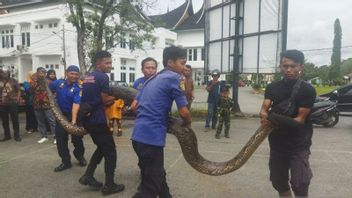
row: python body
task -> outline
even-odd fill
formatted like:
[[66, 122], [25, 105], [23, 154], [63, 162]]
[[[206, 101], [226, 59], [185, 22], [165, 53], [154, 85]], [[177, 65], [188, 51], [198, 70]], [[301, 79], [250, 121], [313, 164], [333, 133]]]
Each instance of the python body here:
[[[172, 118], [169, 125], [168, 132], [176, 136], [185, 159], [192, 167], [201, 173], [214, 176], [223, 175], [234, 171], [240, 168], [251, 156], [263, 141], [273, 129], [272, 127], [259, 127], [254, 134], [235, 157], [225, 162], [217, 162], [209, 161], [199, 154], [197, 140], [195, 133], [190, 127], [183, 127], [181, 121], [174, 118]], [[48, 94], [50, 106], [57, 121], [68, 133], [75, 135], [84, 135], [88, 133], [84, 128], [74, 125], [67, 121], [57, 106], [55, 99], [48, 86], [46, 80], [40, 81], [41, 85], [46, 87]], [[118, 87], [111, 87], [110, 93], [113, 97], [124, 99], [128, 105], [136, 96], [136, 90], [129, 88], [117, 86]]]

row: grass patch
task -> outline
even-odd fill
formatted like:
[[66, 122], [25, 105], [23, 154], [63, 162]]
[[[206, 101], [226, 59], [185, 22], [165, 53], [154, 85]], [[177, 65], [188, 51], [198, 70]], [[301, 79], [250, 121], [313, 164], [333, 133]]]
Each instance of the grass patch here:
[[337, 88], [337, 86], [314, 86], [317, 93], [317, 95], [319, 95], [323, 94], [328, 93]]

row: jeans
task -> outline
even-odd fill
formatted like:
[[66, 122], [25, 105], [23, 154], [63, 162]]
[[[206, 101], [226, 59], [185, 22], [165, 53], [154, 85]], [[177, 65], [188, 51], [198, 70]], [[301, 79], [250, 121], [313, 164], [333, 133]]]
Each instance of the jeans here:
[[212, 121], [212, 128], [214, 129], [216, 128], [217, 120], [217, 108], [216, 104], [212, 103], [208, 103], [208, 114], [207, 114], [205, 127], [209, 127], [210, 125], [210, 121]]
[[48, 122], [50, 127], [51, 133], [55, 133], [55, 128], [56, 124], [55, 119], [51, 110], [50, 109], [46, 109], [44, 110], [35, 110], [35, 113], [38, 124], [38, 131], [41, 133], [42, 137], [46, 137], [51, 134], [49, 134], [47, 133], [46, 126], [45, 122], [47, 121]]
[[2, 123], [4, 131], [4, 137], [11, 137], [9, 123], [9, 113], [10, 115], [13, 127], [14, 135], [15, 138], [17, 138], [20, 136], [19, 133], [19, 122], [17, 108], [17, 104], [8, 104], [10, 105], [1, 106], [1, 113]]
[[38, 126], [34, 110], [32, 105], [26, 105], [25, 113], [26, 115], [26, 129], [27, 131], [32, 130], [37, 130]]

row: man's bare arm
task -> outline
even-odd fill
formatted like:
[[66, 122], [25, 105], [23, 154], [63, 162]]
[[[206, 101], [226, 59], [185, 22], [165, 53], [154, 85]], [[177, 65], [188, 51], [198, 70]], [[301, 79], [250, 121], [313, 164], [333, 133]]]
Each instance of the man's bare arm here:
[[114, 101], [115, 97], [111, 96], [110, 96], [106, 93], [101, 93], [101, 97], [102, 101], [105, 106], [108, 106], [114, 103]]
[[293, 118], [296, 121], [300, 123], [304, 123], [311, 110], [312, 109], [308, 108], [301, 107], [298, 109], [298, 113], [297, 117]]
[[186, 125], [190, 125], [192, 121], [191, 120], [191, 116], [189, 111], [187, 107], [187, 106], [183, 107], [182, 107], [178, 109], [180, 117], [183, 119], [183, 125], [188, 126]]
[[270, 125], [270, 121], [267, 120], [268, 115], [269, 111], [270, 106], [271, 108], [272, 102], [270, 99], [264, 99], [263, 103], [262, 104], [261, 109], [259, 113], [259, 115], [261, 119], [261, 124], [264, 125]]
[[71, 110], [72, 114], [71, 124], [72, 122], [72, 124], [76, 124], [77, 120], [77, 115], [79, 110], [80, 104], [73, 103], [72, 108], [72, 112]]

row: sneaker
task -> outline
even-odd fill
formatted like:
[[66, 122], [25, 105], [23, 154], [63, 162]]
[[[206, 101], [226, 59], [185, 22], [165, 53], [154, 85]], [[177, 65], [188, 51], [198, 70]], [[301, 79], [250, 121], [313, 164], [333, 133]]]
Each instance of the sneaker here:
[[28, 130], [27, 133], [28, 134], [32, 134], [34, 132], [32, 130]]
[[125, 188], [126, 187], [122, 184], [115, 184], [115, 183], [111, 185], [106, 185], [106, 184], [104, 185], [101, 191], [103, 195], [103, 196], [112, 194], [120, 192], [124, 190]]
[[83, 175], [79, 180], [79, 183], [83, 185], [87, 185], [91, 187], [96, 189], [100, 189], [103, 185], [102, 183], [98, 181], [92, 176]]
[[118, 130], [117, 135], [118, 136], [122, 136], [122, 130]]
[[58, 144], [57, 143], [56, 139], [54, 139], [53, 142], [54, 145]]
[[44, 137], [43, 137], [37, 142], [40, 144], [44, 143], [44, 142], [48, 141], [48, 138]]

